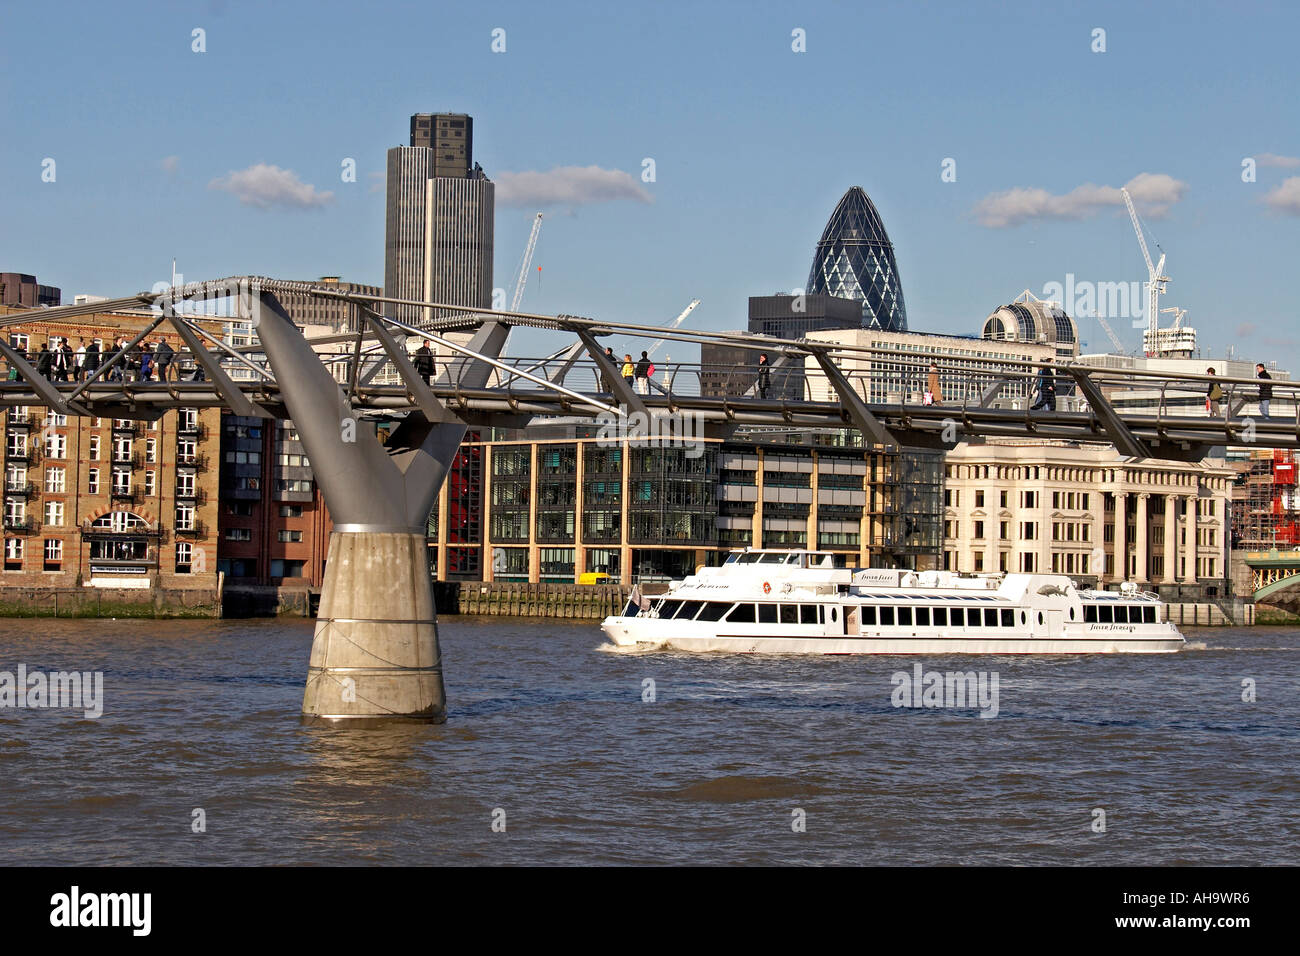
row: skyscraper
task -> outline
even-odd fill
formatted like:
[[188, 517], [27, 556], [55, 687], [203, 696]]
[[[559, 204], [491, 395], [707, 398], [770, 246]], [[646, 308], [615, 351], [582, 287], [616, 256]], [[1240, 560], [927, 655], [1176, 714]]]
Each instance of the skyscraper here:
[[806, 290], [808, 294], [825, 293], [862, 302], [862, 327], [907, 332], [905, 304], [893, 248], [876, 208], [861, 187], [853, 186], [845, 193], [832, 214], [818, 243]]
[[[491, 307], [494, 221], [494, 185], [472, 158], [472, 118], [462, 114], [415, 114], [411, 120], [411, 145], [394, 147], [387, 153], [387, 195], [384, 293], [386, 297], [433, 301], [485, 309]], [[452, 312], [411, 306], [393, 306], [390, 315], [417, 326]]]

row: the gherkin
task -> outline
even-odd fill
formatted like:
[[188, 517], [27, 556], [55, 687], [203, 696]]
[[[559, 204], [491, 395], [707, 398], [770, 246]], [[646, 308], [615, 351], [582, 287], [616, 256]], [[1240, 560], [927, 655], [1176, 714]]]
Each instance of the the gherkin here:
[[807, 293], [821, 293], [862, 301], [863, 327], [895, 331], [907, 331], [905, 304], [893, 248], [875, 206], [860, 186], [853, 186], [845, 193], [834, 210], [816, 247], [814, 260], [807, 285]]

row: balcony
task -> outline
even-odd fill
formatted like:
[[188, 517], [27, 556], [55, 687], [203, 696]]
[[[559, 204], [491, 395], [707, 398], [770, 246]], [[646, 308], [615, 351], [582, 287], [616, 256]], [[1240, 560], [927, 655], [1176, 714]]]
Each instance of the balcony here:
[[205, 453], [183, 454], [177, 454], [177, 468], [190, 468], [200, 472], [206, 471], [208, 466], [208, 457]]
[[201, 488], [196, 488], [186, 489], [178, 488], [175, 494], [176, 500], [191, 501], [198, 505], [206, 504], [207, 498], [206, 490]]
[[20, 517], [5, 515], [3, 519], [3, 527], [5, 531], [21, 534], [34, 534], [39, 532], [41, 527], [40, 522], [29, 516]]
[[136, 453], [131, 455], [122, 455], [115, 451], [112, 456], [111, 460], [111, 464], [117, 466], [127, 466], [133, 469], [139, 469], [142, 465], [142, 457], [140, 453]]
[[109, 497], [113, 501], [134, 504], [140, 503], [142, 497], [133, 490], [119, 487], [115, 487], [111, 489]]
[[174, 533], [178, 538], [185, 537], [203, 538], [206, 534], [206, 528], [205, 523], [199, 520], [192, 520], [187, 525], [177, 524], [174, 529]]
[[144, 422], [132, 421], [128, 424], [123, 424], [118, 420], [115, 419], [111, 429], [114, 436], [121, 437], [131, 436], [138, 437], [142, 437], [145, 431]]
[[83, 537], [90, 538], [118, 539], [135, 538], [147, 538], [161, 540], [165, 539], [165, 532], [161, 527], [151, 528], [138, 526], [114, 528], [110, 527], [96, 526], [93, 522], [86, 520], [80, 526], [80, 532]]
[[17, 462], [25, 462], [30, 465], [38, 464], [43, 457], [42, 450], [39, 446], [29, 446], [17, 448], [11, 446], [6, 448], [6, 457], [8, 461]]
[[183, 420], [178, 428], [178, 434], [189, 438], [193, 438], [199, 441], [203, 441], [207, 438], [208, 432], [206, 426], [199, 422], [188, 423]]
[[8, 496], [14, 496], [31, 497], [37, 490], [35, 484], [31, 482], [16, 482], [6, 481], [4, 487], [4, 494]]
[[30, 428], [36, 423], [35, 419], [31, 414], [10, 409], [8, 415], [7, 423], [9, 426]]

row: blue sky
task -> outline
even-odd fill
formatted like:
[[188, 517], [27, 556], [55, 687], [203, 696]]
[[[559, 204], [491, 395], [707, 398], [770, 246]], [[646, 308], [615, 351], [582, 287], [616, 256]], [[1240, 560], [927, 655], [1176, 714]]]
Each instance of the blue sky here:
[[[547, 213], [523, 308], [646, 323], [667, 322], [694, 296], [704, 300], [689, 322], [696, 328], [743, 328], [748, 296], [802, 287], [823, 225], [844, 189], [860, 184], [876, 202], [895, 246], [912, 329], [973, 334], [993, 307], [1053, 281], [1131, 282], [1146, 278], [1140, 250], [1115, 189], [1144, 173], [1163, 178], [1141, 207], [1173, 278], [1162, 305], [1185, 307], [1206, 351], [1219, 356], [1226, 347], [1300, 371], [1300, 317], [1290, 289], [1300, 237], [1300, 141], [1294, 49], [1300, 14], [1282, 4], [789, 3], [643, 4], [221, 3], [46, 3], [8, 8], [0, 60], [0, 175], [6, 185], [0, 229], [0, 271], [30, 272], [65, 293], [127, 294], [168, 279], [173, 255], [188, 280], [251, 272], [295, 279], [329, 275], [382, 284], [384, 150], [406, 142], [411, 112], [460, 111], [475, 116], [475, 157], [500, 185], [512, 174], [596, 166], [626, 185], [555, 205], [497, 203], [495, 285], [511, 290], [534, 212]], [[263, 164], [291, 172], [300, 198], [253, 206], [213, 182]], [[1097, 348], [1105, 342], [1093, 319], [1079, 317], [1084, 339]], [[1124, 320], [1111, 322], [1132, 347], [1140, 335]], [[1255, 156], [1257, 182], [1242, 182], [1242, 160]], [[340, 181], [343, 159], [356, 159], [357, 182]], [[956, 182], [940, 180], [945, 158], [956, 160]], [[655, 160], [655, 182], [640, 182], [644, 158]], [[505, 29], [506, 52], [491, 51], [495, 28]], [[792, 30], [804, 30], [807, 52], [793, 52]], [[206, 52], [192, 52], [192, 30], [203, 29]], [[44, 159], [55, 160], [55, 182], [41, 181]], [[1095, 28], [1105, 30], [1105, 52], [1093, 52]]]

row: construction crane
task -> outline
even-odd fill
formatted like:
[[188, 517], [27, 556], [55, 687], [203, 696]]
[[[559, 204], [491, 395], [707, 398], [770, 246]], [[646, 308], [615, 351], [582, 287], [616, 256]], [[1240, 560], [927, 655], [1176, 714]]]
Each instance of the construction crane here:
[[525, 251], [509, 311], [517, 311], [521, 301], [531, 263], [535, 249], [543, 216], [543, 212], [538, 212], [535, 217], [528, 242]]
[[1101, 327], [1107, 335], [1119, 355], [1127, 355], [1128, 353], [1121, 341], [1100, 311], [1094, 311], [1091, 316], [1096, 318]]
[[1153, 266], [1138, 214], [1127, 188], [1121, 190], [1148, 269], [1148, 316], [1153, 346], [1157, 343], [1159, 304], [1159, 296], [1165, 292], [1165, 285], [1170, 281], [1169, 277], [1162, 274], [1166, 258], [1163, 251], [1157, 264]]
[[1172, 328], [1177, 329], [1181, 327], [1182, 319], [1186, 315], [1188, 310], [1175, 307], [1172, 307], [1159, 310], [1163, 313], [1171, 313], [1175, 314], [1175, 320]]
[[[692, 300], [684, 310], [667, 326], [667, 330], [672, 330], [678, 328], [694, 309], [699, 305], [701, 300], [697, 298]], [[647, 353], [647, 357], [652, 357], [659, 348], [666, 340], [664, 339], [659, 339], [650, 347]]]

